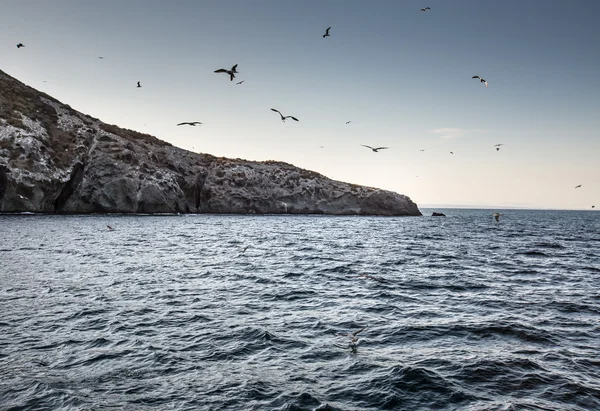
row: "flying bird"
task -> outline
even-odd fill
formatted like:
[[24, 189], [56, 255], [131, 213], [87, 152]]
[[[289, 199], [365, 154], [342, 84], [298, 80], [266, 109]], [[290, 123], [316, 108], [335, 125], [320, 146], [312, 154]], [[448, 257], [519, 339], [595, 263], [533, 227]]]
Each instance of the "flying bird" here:
[[15, 46], [18, 48], [25, 47], [24, 44], [20, 43], [19, 43]]
[[107, 225], [107, 227], [109, 231], [113, 231], [115, 229], [109, 225]]
[[360, 146], [366, 147], [370, 149], [374, 152], [378, 152], [379, 150], [388, 149], [390, 148], [388, 147], [380, 147], [374, 148], [370, 146], [366, 145], [362, 145]]
[[421, 149], [420, 152], [424, 152], [425, 150], [426, 149]]
[[451, 150], [450, 154], [454, 154]]
[[99, 55], [98, 59], [104, 59], [104, 57], [100, 56]]
[[593, 206], [590, 208], [594, 209], [595, 207], [595, 205], [591, 205]]
[[238, 63], [229, 70], [225, 69], [221, 69], [215, 70], [215, 73], [227, 73], [230, 77], [230, 81], [232, 81], [235, 77], [235, 73], [238, 73], [237, 68]]
[[243, 80], [241, 81], [236, 83], [236, 85], [240, 85], [246, 81]]
[[580, 184], [580, 185], [575, 186], [575, 189], [579, 188], [583, 185]]
[[350, 341], [348, 347], [349, 348], [354, 352], [356, 352], [358, 348], [359, 338], [356, 336], [367, 328], [366, 327], [352, 333], [344, 334], [338, 334], [339, 337], [346, 337], [350, 339]]
[[328, 27], [326, 30], [325, 34], [322, 37], [324, 38], [330, 36], [329, 32], [331, 28], [332, 27]]
[[176, 125], [179, 126], [184, 125], [195, 126], [199, 125], [204, 124], [198, 121], [196, 121], [194, 122], [183, 122]]
[[496, 221], [499, 222], [500, 220], [500, 216], [504, 215], [500, 213], [495, 213], [493, 214], [492, 214]]
[[505, 145], [503, 144], [498, 144], [494, 145], [494, 146], [498, 152], [500, 150], [500, 146]]
[[424, 12], [431, 9], [430, 8], [430, 7], [427, 7], [423, 8], [419, 11]]
[[299, 120], [296, 118], [292, 116], [283, 116], [281, 112], [273, 108], [271, 108], [271, 110], [280, 114], [282, 122], [286, 122], [284, 121], [288, 118], [290, 118], [298, 122]]
[[139, 80], [137, 83], [137, 88], [141, 88], [142, 87]]
[[487, 89], [488, 85], [488, 82], [479, 76], [472, 76], [473, 79], [479, 79], [481, 83], [484, 83]]
[[347, 121], [346, 124], [352, 123], [351, 122], [351, 121]]

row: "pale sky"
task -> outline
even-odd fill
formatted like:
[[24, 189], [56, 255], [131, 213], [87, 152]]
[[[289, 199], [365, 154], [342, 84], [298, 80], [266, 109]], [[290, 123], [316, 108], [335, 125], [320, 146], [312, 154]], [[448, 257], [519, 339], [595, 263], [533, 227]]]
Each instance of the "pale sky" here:
[[[151, 134], [180, 147], [213, 155], [254, 160], [278, 160], [316, 171], [334, 179], [391, 190], [410, 196], [419, 206], [442, 205], [585, 209], [600, 204], [600, 1], [526, 1], [438, 0], [340, 1], [232, 0], [225, 1], [85, 0], [0, 0], [0, 69], [31, 86], [105, 122]], [[212, 72], [238, 64], [238, 77], [231, 83], [227, 75]], [[272, 107], [301, 120], [282, 123]], [[203, 121], [200, 127], [176, 127], [182, 121]], [[360, 144], [391, 147], [375, 154]], [[470, 78], [477, 74], [488, 80], [489, 88]], [[331, 37], [321, 38], [329, 25]], [[493, 145], [504, 144], [498, 152]]]

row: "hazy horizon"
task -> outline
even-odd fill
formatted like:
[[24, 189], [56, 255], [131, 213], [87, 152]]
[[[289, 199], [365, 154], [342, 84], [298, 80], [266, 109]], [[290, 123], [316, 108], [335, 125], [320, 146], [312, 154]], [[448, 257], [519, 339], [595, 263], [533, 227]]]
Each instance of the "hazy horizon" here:
[[[0, 70], [102, 121], [153, 135], [187, 150], [234, 158], [283, 161], [318, 172], [332, 179], [395, 191], [408, 196], [422, 208], [447, 207], [561, 209], [589, 209], [600, 206], [600, 128], [597, 69], [600, 65], [600, 3], [591, 1], [504, 2], [454, 1], [347, 3], [342, 1], [287, 3], [271, 1], [175, 1], [168, 4], [157, 0], [106, 1], [100, 2], [3, 0], [0, 29], [3, 50]], [[239, 64], [235, 81], [213, 71]], [[282, 123], [272, 107], [301, 120]], [[200, 127], [176, 127], [183, 121], [202, 121]], [[375, 154], [361, 144], [391, 147]], [[489, 81], [489, 89], [472, 77], [477, 74]], [[321, 37], [329, 25], [331, 37]]]

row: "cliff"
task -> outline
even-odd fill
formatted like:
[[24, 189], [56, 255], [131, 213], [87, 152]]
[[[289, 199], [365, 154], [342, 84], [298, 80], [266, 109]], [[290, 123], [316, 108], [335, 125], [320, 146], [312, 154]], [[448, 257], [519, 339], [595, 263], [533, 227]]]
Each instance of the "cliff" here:
[[0, 71], [0, 212], [91, 213], [262, 213], [389, 215], [421, 215], [416, 204], [406, 196], [387, 191], [335, 181], [313, 172], [280, 162], [256, 162], [237, 159], [218, 158], [212, 155], [192, 153], [151, 136], [104, 123], [99, 120], [76, 111], [55, 99], [28, 86]]

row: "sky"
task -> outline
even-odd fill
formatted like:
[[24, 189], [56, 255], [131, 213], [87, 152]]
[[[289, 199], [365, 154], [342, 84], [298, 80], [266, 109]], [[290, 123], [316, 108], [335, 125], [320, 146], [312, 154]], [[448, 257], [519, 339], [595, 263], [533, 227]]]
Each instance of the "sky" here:
[[[421, 207], [454, 206], [583, 209], [600, 208], [600, 1], [427, 0], [329, 1], [245, 0], [211, 1], [101, 0], [0, 0], [0, 70], [80, 111], [108, 123], [154, 135], [184, 149], [232, 158], [285, 161], [335, 179], [394, 191], [408, 196]], [[229, 68], [238, 63], [238, 76], [232, 83], [226, 74], [214, 74], [214, 69]], [[273, 107], [300, 120], [281, 122]], [[175, 126], [182, 121], [203, 121], [200, 127]], [[363, 145], [390, 147], [375, 154]], [[471, 77], [478, 74], [489, 82], [488, 88]], [[329, 25], [331, 37], [321, 37]]]

